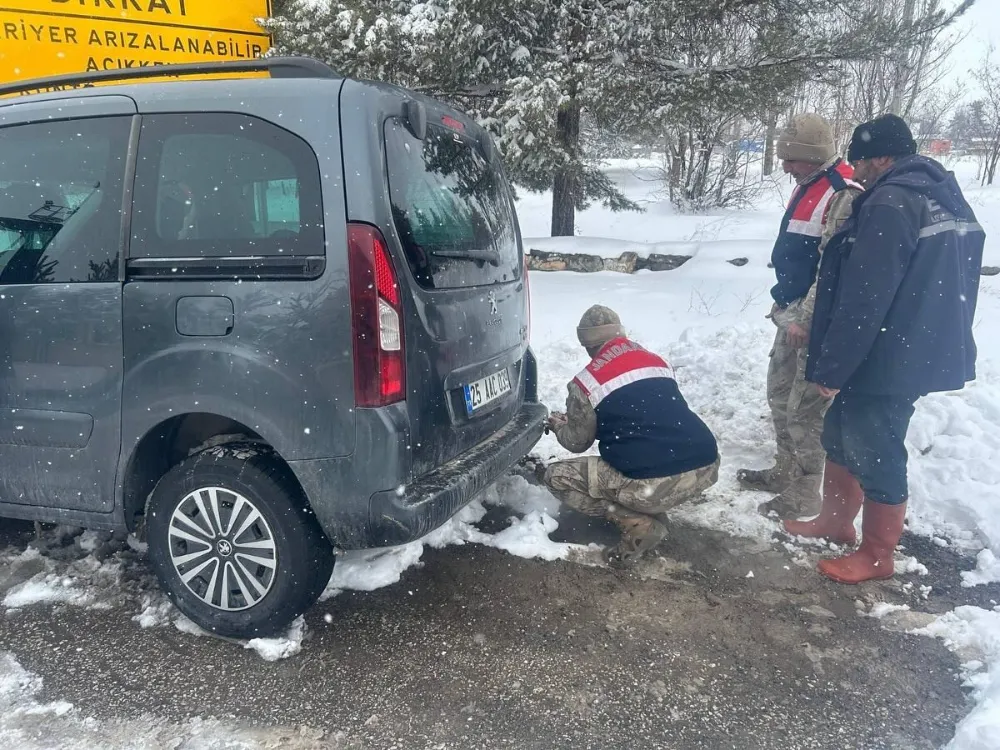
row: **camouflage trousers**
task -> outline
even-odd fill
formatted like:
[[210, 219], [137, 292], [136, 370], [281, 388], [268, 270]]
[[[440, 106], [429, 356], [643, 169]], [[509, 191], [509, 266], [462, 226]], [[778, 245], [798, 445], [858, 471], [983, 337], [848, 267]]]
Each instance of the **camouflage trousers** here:
[[631, 479], [620, 473], [599, 456], [587, 456], [553, 463], [545, 472], [544, 482], [557, 498], [572, 509], [590, 516], [605, 517], [610, 512], [625, 510], [652, 516], [664, 513], [684, 502], [695, 499], [718, 481], [720, 461], [699, 469], [667, 477], [641, 480]]
[[777, 448], [780, 465], [782, 454], [793, 459], [792, 465], [797, 467], [802, 474], [813, 475], [822, 473], [825, 463], [825, 453], [820, 442], [825, 414], [831, 402], [822, 397], [816, 386], [805, 381], [806, 348], [797, 349], [787, 343], [784, 329], [779, 327], [771, 353], [767, 379], [767, 397], [773, 420], [777, 441]]

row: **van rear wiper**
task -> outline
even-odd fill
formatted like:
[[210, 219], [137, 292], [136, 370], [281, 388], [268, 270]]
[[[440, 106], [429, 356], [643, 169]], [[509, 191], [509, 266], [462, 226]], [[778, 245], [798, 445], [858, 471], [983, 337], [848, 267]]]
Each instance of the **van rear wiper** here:
[[448, 250], [438, 249], [430, 252], [432, 256], [439, 257], [485, 261], [496, 267], [500, 265], [501, 258], [498, 252], [489, 250], [477, 250], [473, 249], [465, 250]]

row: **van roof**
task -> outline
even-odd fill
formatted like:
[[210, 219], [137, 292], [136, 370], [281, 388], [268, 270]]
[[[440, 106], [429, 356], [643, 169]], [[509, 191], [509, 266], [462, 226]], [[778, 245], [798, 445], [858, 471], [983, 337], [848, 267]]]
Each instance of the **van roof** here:
[[[0, 97], [22, 93], [21, 97], [0, 100], [0, 106], [16, 103], [56, 98], [70, 94], [75, 97], [121, 94], [129, 95], [137, 101], [149, 98], [159, 98], [176, 89], [173, 84], [184, 82], [190, 84], [222, 84], [229, 86], [248, 80], [258, 83], [280, 79], [281, 86], [287, 87], [289, 79], [319, 79], [340, 82], [344, 77], [323, 63], [310, 57], [271, 57], [251, 60], [160, 65], [136, 68], [76, 73], [10, 83], [0, 84]], [[268, 73], [269, 77], [244, 79], [239, 76], [243, 73]], [[230, 78], [185, 80], [189, 76], [231, 76]], [[151, 83], [140, 85], [144, 80]]]

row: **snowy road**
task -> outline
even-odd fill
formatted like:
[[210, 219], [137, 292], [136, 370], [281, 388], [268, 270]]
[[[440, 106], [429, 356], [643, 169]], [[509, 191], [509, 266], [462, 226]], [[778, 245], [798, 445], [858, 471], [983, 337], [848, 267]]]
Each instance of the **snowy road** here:
[[[473, 544], [424, 552], [425, 566], [408, 570], [399, 584], [371, 593], [344, 593], [309, 612], [301, 654], [270, 663], [237, 644], [193, 636], [171, 627], [142, 629], [131, 619], [141, 607], [141, 584], [106, 610], [67, 605], [28, 607], [0, 618], [0, 640], [25, 670], [43, 678], [39, 694], [17, 698], [0, 678], [0, 701], [16, 702], [0, 717], [0, 745], [24, 750], [94, 748], [213, 750], [225, 748], [559, 748], [786, 749], [929, 750], [943, 745], [968, 707], [956, 676], [957, 660], [936, 640], [891, 632], [879, 620], [859, 616], [852, 596], [791, 562], [787, 554], [758, 543], [682, 526], [674, 530], [668, 553], [633, 577], [571, 562], [528, 561]], [[553, 537], [605, 543], [610, 529], [567, 515]], [[937, 578], [952, 580], [962, 596], [954, 557], [942, 549], [935, 563], [935, 605], [944, 610], [954, 604]], [[876, 599], [915, 604], [922, 599], [914, 586], [909, 597], [888, 583], [859, 593], [869, 608]], [[24, 545], [31, 530], [18, 524], [1, 541]], [[912, 574], [902, 580], [919, 586], [929, 579]]]

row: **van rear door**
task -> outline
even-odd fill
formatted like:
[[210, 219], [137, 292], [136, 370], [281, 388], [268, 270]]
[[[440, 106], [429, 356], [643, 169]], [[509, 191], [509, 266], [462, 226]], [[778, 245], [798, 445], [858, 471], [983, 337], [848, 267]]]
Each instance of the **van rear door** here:
[[387, 178], [397, 257], [404, 262], [413, 312], [406, 318], [407, 402], [412, 432], [414, 472], [416, 476], [449, 460], [482, 441], [509, 421], [523, 402], [522, 365], [527, 343], [527, 303], [522, 250], [511, 191], [488, 135], [473, 122], [454, 112], [427, 106], [424, 138], [419, 138], [403, 117], [389, 117], [383, 124]]

